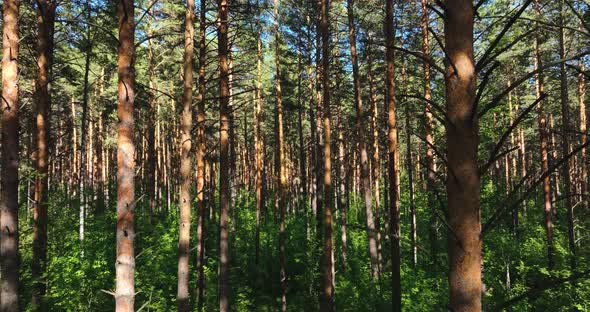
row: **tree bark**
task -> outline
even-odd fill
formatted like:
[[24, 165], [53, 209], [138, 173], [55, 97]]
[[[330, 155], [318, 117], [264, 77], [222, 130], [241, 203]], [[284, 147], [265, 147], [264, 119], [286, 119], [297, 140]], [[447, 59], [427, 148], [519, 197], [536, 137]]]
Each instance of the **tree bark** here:
[[331, 129], [330, 96], [330, 40], [329, 17], [329, 0], [320, 0], [320, 21], [319, 34], [321, 34], [322, 48], [322, 58], [321, 79], [323, 95], [322, 101], [323, 107], [324, 139], [323, 154], [323, 183], [324, 193], [323, 230], [324, 234], [323, 259], [321, 274], [322, 274], [322, 286], [320, 302], [320, 311], [332, 311], [334, 307], [333, 266], [333, 262], [332, 251], [333, 247], [332, 234], [332, 216], [333, 194], [331, 175]]
[[229, 16], [228, 5], [228, 0], [219, 0], [219, 10], [218, 14], [219, 18], [218, 35], [218, 51], [220, 74], [219, 84], [220, 120], [220, 128], [219, 132], [220, 140], [220, 162], [219, 177], [220, 181], [219, 192], [220, 200], [219, 233], [219, 279], [218, 283], [219, 295], [219, 304], [220, 312], [229, 312], [229, 255], [228, 236], [228, 214], [230, 195], [230, 163], [229, 144], [230, 120], [229, 101], [230, 91], [228, 35], [228, 20]]
[[262, 191], [263, 187], [263, 169], [264, 165], [263, 152], [262, 127], [262, 84], [262, 48], [261, 33], [260, 29], [257, 33], [257, 69], [255, 111], [255, 152], [256, 180], [255, 184], [256, 200], [256, 217], [255, 252], [255, 264], [259, 266], [260, 250], [260, 236], [261, 214], [263, 203], [263, 195]]
[[18, 220], [18, 201], [19, 127], [18, 114], [19, 102], [18, 98], [19, 88], [18, 82], [19, 30], [18, 20], [20, 4], [20, 0], [5, 0], [3, 4], [3, 38], [2, 43], [3, 47], [2, 70], [2, 100], [0, 105], [2, 113], [1, 119], [2, 129], [2, 171], [0, 205], [0, 259], [1, 267], [0, 312], [14, 312], [19, 311], [18, 295], [19, 281], [19, 256], [18, 247], [19, 243]]
[[278, 192], [279, 218], [279, 256], [280, 274], [281, 296], [281, 311], [285, 312], [287, 308], [286, 295], [287, 283], [286, 285], [285, 256], [285, 242], [286, 238], [285, 229], [285, 195], [287, 184], [285, 168], [285, 163], [283, 113], [281, 86], [281, 68], [280, 47], [279, 18], [279, 0], [274, 0], [274, 14], [275, 22], [273, 32], [274, 32], [275, 56], [275, 72], [276, 112], [276, 134], [277, 142], [275, 159], [276, 159], [277, 188]]
[[385, 79], [386, 89], [387, 119], [388, 129], [388, 166], [389, 192], [390, 196], [389, 205], [389, 218], [391, 242], [392, 276], [391, 275], [392, 295], [392, 301], [393, 311], [401, 311], [401, 266], [400, 243], [400, 208], [398, 187], [399, 183], [399, 172], [398, 167], [399, 161], [396, 116], [395, 89], [395, 63], [394, 42], [395, 38], [394, 21], [394, 0], [387, 0], [385, 6], [385, 23], [384, 28], [386, 44], [386, 53], [385, 57], [386, 67], [386, 75]]
[[480, 213], [480, 181], [477, 162], [478, 136], [478, 127], [477, 112], [475, 112], [476, 76], [473, 55], [473, 33], [474, 11], [473, 2], [466, 0], [449, 0], [445, 2], [446, 9], [444, 29], [445, 33], [445, 45], [450, 64], [447, 65], [445, 77], [447, 115], [451, 124], [446, 127], [448, 173], [446, 182], [449, 232], [448, 243], [449, 265], [449, 309], [455, 311], [481, 311], [482, 282], [481, 277], [482, 251]]
[[197, 300], [198, 310], [201, 312], [204, 304], [204, 265], [205, 243], [205, 204], [204, 200], [205, 184], [205, 157], [206, 149], [205, 126], [205, 102], [206, 82], [205, 78], [207, 45], [206, 44], [206, 31], [207, 27], [206, 22], [206, 0], [200, 0], [199, 25], [199, 55], [198, 64], [199, 68], [198, 77], [198, 91], [197, 100], [198, 104], [197, 119], [197, 146], [196, 157], [197, 173], [196, 190], [198, 217], [197, 224], [197, 269]]
[[[547, 245], [548, 270], [553, 270], [554, 264], [553, 224], [552, 217], [551, 184], [549, 174], [543, 178], [543, 197], [544, 225], [546, 233]], [[538, 121], [540, 140], [541, 164], [543, 172], [547, 172], [549, 165], [548, 140], [548, 133], [547, 122], [543, 106], [543, 100], [538, 105], [539, 114]], [[544, 78], [543, 71], [539, 70], [535, 77], [535, 83], [536, 97], [539, 99], [544, 91]], [[534, 64], [536, 69], [542, 68], [542, 63], [540, 47], [541, 44], [539, 35], [536, 35], [534, 44], [535, 54]], [[537, 18], [541, 17], [539, 1], [535, 0], [535, 5]]]
[[53, 60], [53, 40], [56, 2], [49, 0], [40, 0], [37, 4], [37, 21], [38, 33], [37, 50], [38, 54], [37, 61], [38, 71], [36, 85], [36, 143], [37, 150], [36, 167], [37, 173], [35, 183], [35, 199], [33, 209], [33, 256], [31, 266], [31, 271], [33, 282], [32, 297], [31, 302], [35, 311], [44, 311], [43, 299], [46, 291], [46, 284], [43, 277], [46, 268], [47, 252], [48, 193], [48, 165], [51, 138], [50, 133], [51, 91], [50, 85]]
[[117, 180], [118, 184], [117, 197], [117, 230], [116, 291], [115, 296], [117, 312], [134, 312], [134, 297], [135, 293], [134, 282], [135, 259], [134, 252], [134, 222], [135, 194], [135, 149], [133, 136], [134, 132], [134, 99], [135, 73], [134, 66], [135, 54], [134, 35], [135, 31], [134, 12], [134, 0], [119, 0], [117, 7], [119, 36], [118, 59], [118, 115], [119, 119], [117, 148]]
[[189, 270], [191, 207], [192, 200], [191, 195], [192, 168], [191, 153], [192, 144], [191, 133], [192, 124], [193, 72], [194, 30], [194, 0], [187, 0], [186, 9], [184, 43], [185, 47], [183, 63], [183, 97], [182, 95], [183, 109], [181, 122], [180, 171], [181, 178], [180, 193], [180, 211], [178, 257], [178, 278], [177, 301], [178, 311], [189, 311]]
[[363, 121], [363, 108], [357, 51], [356, 50], [356, 32], [354, 20], [354, 13], [353, 8], [354, 4], [354, 0], [347, 0], [347, 9], [349, 33], [349, 39], [351, 58], [353, 73], [353, 83], [356, 119], [355, 125], [358, 137], [358, 146], [360, 157], [362, 190], [366, 215], [366, 221], [369, 252], [371, 268], [371, 275], [373, 280], [377, 280], [380, 274], [379, 269], [379, 260], [377, 250], [376, 233], [372, 204], [372, 195], [368, 155], [365, 145], [365, 137]]
[[[572, 192], [571, 170], [572, 166], [572, 159], [565, 162], [563, 169], [564, 189], [563, 193], [565, 197], [567, 215], [568, 231], [568, 242], [570, 253], [569, 257], [571, 270], [574, 271], [577, 269], [575, 228], [574, 211], [574, 206]], [[571, 147], [569, 137], [569, 131], [571, 131], [570, 110], [569, 112], [568, 86], [566, 66], [565, 62], [560, 62], [560, 97], [562, 124], [562, 130], [561, 147], [562, 155], [568, 155], [571, 151]], [[565, 23], [565, 11], [563, 7], [563, 1], [559, 1], [560, 9], [559, 45], [559, 53], [560, 59], [566, 58], [565, 45], [565, 33], [564, 29]]]

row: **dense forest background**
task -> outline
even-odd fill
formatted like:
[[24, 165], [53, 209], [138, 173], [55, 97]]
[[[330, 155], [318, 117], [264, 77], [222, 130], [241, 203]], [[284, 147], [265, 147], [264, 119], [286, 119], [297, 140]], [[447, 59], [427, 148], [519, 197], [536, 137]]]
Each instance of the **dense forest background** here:
[[163, 0], [4, 0], [2, 89], [2, 286], [0, 311], [113, 311], [181, 311], [318, 311], [590, 311], [590, 245], [587, 106], [590, 59], [590, 4], [587, 0], [531, 1], [328, 0], [310, 1], [284, 0], [181, 1]]

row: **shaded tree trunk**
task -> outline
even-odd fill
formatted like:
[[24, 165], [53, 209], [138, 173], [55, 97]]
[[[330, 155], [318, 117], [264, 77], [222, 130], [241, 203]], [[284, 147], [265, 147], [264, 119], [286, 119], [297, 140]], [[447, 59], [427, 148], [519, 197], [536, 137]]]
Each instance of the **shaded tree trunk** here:
[[362, 191], [366, 215], [366, 220], [369, 252], [371, 268], [371, 275], [373, 280], [377, 280], [380, 274], [379, 269], [379, 262], [377, 246], [375, 225], [372, 204], [372, 195], [368, 155], [365, 145], [365, 137], [363, 121], [363, 108], [357, 51], [356, 50], [356, 32], [354, 20], [354, 13], [353, 8], [354, 4], [354, 0], [347, 0], [347, 10], [348, 20], [350, 49], [353, 73], [354, 96], [356, 117], [356, 123], [355, 125], [358, 137], [358, 145], [360, 158]]
[[116, 276], [116, 285], [115, 296], [117, 312], [129, 312], [134, 311], [134, 298], [135, 294], [134, 279], [135, 264], [134, 247], [134, 239], [135, 181], [135, 166], [134, 123], [135, 75], [134, 66], [135, 54], [134, 35], [135, 31], [134, 12], [134, 0], [118, 0], [117, 8], [119, 36], [118, 59], [118, 115], [119, 119], [117, 149], [117, 229], [116, 233], [117, 245]]
[[230, 195], [230, 158], [229, 149], [230, 117], [229, 101], [230, 91], [228, 35], [229, 14], [228, 5], [228, 0], [219, 0], [219, 10], [218, 14], [219, 18], [218, 35], [218, 51], [220, 74], [219, 84], [220, 120], [220, 127], [219, 132], [220, 140], [219, 197], [220, 206], [219, 225], [219, 279], [218, 283], [219, 295], [219, 304], [220, 312], [229, 312], [229, 251], [228, 238], [229, 234], [228, 227], [228, 215]]
[[198, 64], [199, 68], [198, 77], [198, 91], [197, 100], [198, 104], [197, 119], [197, 147], [196, 156], [197, 172], [196, 191], [198, 216], [197, 225], [197, 262], [196, 266], [197, 272], [197, 298], [198, 310], [201, 311], [204, 304], [204, 266], [205, 244], [205, 208], [204, 196], [205, 188], [205, 157], [206, 149], [205, 126], [205, 102], [206, 82], [205, 78], [207, 45], [206, 44], [206, 0], [200, 0], [199, 25], [199, 55]]
[[323, 181], [324, 195], [323, 202], [324, 206], [323, 217], [323, 231], [324, 240], [321, 275], [322, 279], [320, 296], [320, 311], [332, 311], [334, 307], [333, 268], [333, 260], [332, 251], [333, 247], [332, 234], [332, 216], [333, 194], [331, 175], [331, 129], [330, 96], [330, 40], [329, 17], [329, 0], [320, 0], [320, 15], [319, 34], [321, 34], [322, 48], [322, 58], [321, 79], [323, 95], [322, 101], [323, 107], [324, 138], [323, 155]]
[[3, 47], [2, 70], [2, 100], [0, 104], [2, 114], [1, 118], [2, 130], [2, 171], [0, 205], [0, 262], [1, 266], [0, 311], [5, 312], [14, 312], [19, 311], [18, 295], [19, 281], [19, 256], [18, 247], [19, 243], [18, 220], [18, 201], [19, 127], [18, 114], [19, 102], [18, 98], [19, 88], [18, 82], [19, 28], [18, 24], [20, 1], [16, 0], [5, 0], [3, 4], [3, 38], [2, 43]]

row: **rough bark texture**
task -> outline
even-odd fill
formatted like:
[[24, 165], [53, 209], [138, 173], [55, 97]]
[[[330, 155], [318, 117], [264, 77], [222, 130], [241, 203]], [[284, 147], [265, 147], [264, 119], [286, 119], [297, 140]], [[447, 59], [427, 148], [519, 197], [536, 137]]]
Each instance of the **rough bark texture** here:
[[255, 182], [256, 204], [256, 217], [255, 250], [255, 262], [258, 266], [260, 257], [260, 235], [261, 217], [263, 194], [262, 195], [263, 181], [263, 170], [264, 166], [263, 153], [262, 126], [262, 104], [263, 104], [261, 92], [262, 86], [262, 45], [260, 29], [257, 34], [257, 70], [256, 87], [255, 112], [255, 163], [256, 177]]
[[229, 101], [230, 91], [229, 63], [228, 56], [229, 52], [228, 45], [228, 20], [229, 16], [228, 7], [228, 0], [219, 0], [219, 10], [218, 14], [219, 18], [218, 35], [218, 51], [220, 74], [219, 84], [220, 120], [220, 143], [219, 194], [220, 198], [219, 233], [219, 279], [218, 283], [219, 295], [219, 304], [220, 312], [229, 312], [229, 262], [228, 217], [230, 190], [230, 166], [229, 143], [230, 121]]
[[119, 119], [117, 149], [117, 228], [116, 232], [117, 248], [116, 273], [116, 288], [115, 296], [117, 312], [134, 312], [134, 297], [135, 293], [134, 284], [135, 258], [134, 253], [134, 219], [135, 197], [135, 149], [133, 137], [134, 133], [134, 103], [135, 95], [134, 91], [135, 79], [134, 60], [135, 56], [134, 41], [135, 24], [134, 19], [134, 0], [118, 0], [117, 7], [119, 36], [118, 59], [118, 115]]
[[0, 104], [2, 116], [2, 171], [0, 202], [0, 262], [2, 269], [0, 287], [0, 312], [19, 312], [18, 296], [19, 280], [19, 258], [18, 247], [19, 243], [18, 220], [18, 166], [19, 160], [18, 156], [19, 136], [18, 108], [19, 104], [18, 97], [19, 90], [18, 81], [19, 29], [18, 21], [20, 4], [20, 0], [6, 0], [3, 4], [3, 38], [2, 43], [3, 47], [2, 70], [2, 100]]
[[191, 148], [192, 144], [191, 134], [192, 122], [192, 104], [193, 94], [192, 90], [193, 82], [194, 20], [194, 0], [187, 0], [186, 6], [184, 44], [185, 45], [183, 69], [184, 73], [182, 103], [183, 101], [183, 109], [181, 123], [181, 137], [180, 148], [181, 152], [180, 167], [181, 182], [180, 189], [180, 211], [179, 234], [178, 257], [178, 276], [177, 299], [178, 311], [189, 311], [189, 270], [191, 207], [192, 200], [191, 196], [192, 174]]
[[450, 64], [447, 65], [445, 77], [446, 91], [446, 107], [450, 125], [446, 127], [448, 172], [446, 184], [448, 203], [448, 212], [447, 221], [449, 226], [448, 243], [449, 265], [449, 309], [453, 311], [481, 311], [481, 273], [482, 243], [480, 239], [481, 228], [480, 219], [480, 180], [477, 163], [478, 131], [478, 121], [474, 106], [476, 90], [476, 76], [473, 55], [473, 23], [474, 13], [473, 2], [468, 0], [446, 0], [445, 38], [445, 44]]
[[400, 243], [400, 208], [398, 187], [399, 183], [399, 174], [398, 165], [399, 161], [396, 117], [395, 88], [394, 40], [395, 39], [394, 20], [394, 0], [387, 0], [385, 6], [385, 15], [384, 26], [386, 45], [386, 52], [385, 56], [386, 68], [385, 78], [388, 133], [388, 182], [390, 198], [389, 203], [389, 221], [392, 267], [391, 286], [392, 284], [392, 301], [393, 311], [401, 311], [401, 266]]
[[35, 182], [35, 199], [33, 209], [33, 256], [31, 266], [31, 272], [33, 280], [32, 298], [31, 302], [35, 311], [43, 310], [43, 300], [46, 290], [46, 284], [43, 278], [43, 274], [46, 268], [47, 250], [48, 178], [48, 155], [51, 141], [50, 134], [51, 90], [50, 88], [51, 71], [53, 60], [53, 36], [56, 4], [54, 1], [40, 0], [37, 4], [37, 22], [38, 32], [37, 51], [38, 55], [37, 60], [38, 71], [37, 75], [35, 100], [36, 106], [36, 145], [37, 149], [36, 166], [37, 174]]
[[198, 101], [197, 124], [197, 143], [196, 158], [197, 172], [196, 191], [198, 216], [197, 225], [197, 262], [196, 266], [197, 272], [197, 303], [200, 312], [204, 304], [204, 265], [205, 243], [205, 204], [204, 200], [205, 184], [205, 157], [206, 149], [205, 126], [205, 98], [206, 82], [205, 78], [206, 62], [206, 55], [207, 51], [206, 46], [206, 0], [200, 0], [199, 25], [199, 55], [198, 90], [197, 103]]
[[329, 0], [321, 0], [320, 5], [320, 23], [319, 28], [322, 41], [322, 62], [321, 79], [323, 94], [322, 102], [323, 106], [324, 139], [323, 154], [324, 158], [323, 163], [323, 186], [324, 190], [323, 233], [324, 239], [322, 267], [321, 271], [322, 277], [322, 283], [320, 295], [320, 311], [332, 311], [334, 307], [333, 268], [333, 262], [332, 251], [333, 247], [332, 234], [332, 217], [333, 193], [331, 175], [331, 129], [330, 96], [330, 41], [329, 18]]

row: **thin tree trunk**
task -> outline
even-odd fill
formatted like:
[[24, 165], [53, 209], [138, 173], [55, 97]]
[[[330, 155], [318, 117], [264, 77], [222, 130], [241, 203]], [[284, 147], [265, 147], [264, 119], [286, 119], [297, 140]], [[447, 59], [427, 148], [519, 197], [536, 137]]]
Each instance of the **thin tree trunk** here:
[[285, 255], [285, 204], [286, 180], [285, 163], [283, 113], [282, 98], [281, 90], [280, 51], [279, 14], [279, 0], [274, 0], [274, 14], [275, 22], [273, 32], [274, 32], [275, 56], [275, 72], [276, 112], [276, 122], [277, 148], [275, 156], [276, 161], [277, 187], [278, 191], [279, 219], [279, 256], [280, 274], [281, 296], [281, 311], [285, 312], [287, 308], [286, 295], [286, 286]]
[[[554, 266], [554, 254], [553, 231], [552, 212], [551, 185], [549, 175], [548, 175], [543, 178], [543, 208], [545, 220], [544, 224], [546, 233], [547, 245], [548, 270], [552, 270]], [[541, 159], [542, 171], [547, 172], [549, 168], [548, 139], [548, 133], [546, 117], [543, 109], [544, 101], [540, 101], [538, 105], [539, 114], [538, 121], [540, 139]], [[542, 68], [542, 64], [540, 46], [541, 44], [539, 35], [536, 35], [534, 44], [535, 54], [534, 64], [536, 69]], [[540, 70], [535, 77], [535, 83], [536, 97], [540, 98], [544, 91], [544, 78], [543, 71]], [[541, 18], [540, 11], [540, 6], [538, 0], [535, 1], [537, 18]]]
[[262, 125], [262, 104], [263, 104], [261, 92], [262, 92], [262, 76], [261, 72], [262, 68], [262, 48], [261, 33], [260, 29], [257, 33], [257, 69], [256, 88], [255, 111], [255, 147], [256, 185], [255, 189], [256, 195], [256, 217], [255, 252], [255, 264], [259, 266], [260, 252], [260, 235], [261, 217], [263, 194], [262, 195], [263, 181], [263, 171], [264, 161], [263, 156]]
[[[585, 145], [588, 139], [586, 134], [587, 128], [587, 122], [585, 98], [586, 96], [586, 86], [584, 74], [580, 73], [578, 75], [578, 91], [579, 109], [580, 119], [579, 123], [580, 143], [581, 145]], [[580, 190], [582, 203], [582, 207], [588, 210], [589, 204], [588, 171], [588, 162], [590, 161], [587, 156], [587, 148], [583, 148], [580, 153]], [[584, 69], [582, 61], [578, 62], [583, 70]]]
[[[572, 159], [565, 161], [563, 168], [564, 192], [566, 205], [568, 228], [568, 239], [570, 254], [570, 267], [573, 272], [577, 267], [575, 233], [574, 206], [572, 192], [571, 170], [572, 166]], [[571, 152], [571, 147], [569, 139], [569, 133], [571, 126], [569, 107], [567, 74], [565, 62], [560, 62], [560, 97], [562, 124], [561, 150], [564, 157]], [[562, 60], [566, 57], [565, 46], [565, 33], [564, 29], [565, 23], [565, 12], [562, 1], [559, 1], [560, 12], [559, 43], [559, 55]]]
[[117, 233], [116, 288], [115, 292], [116, 312], [134, 312], [134, 298], [135, 294], [134, 279], [135, 264], [134, 247], [134, 238], [135, 234], [134, 226], [135, 192], [135, 149], [133, 137], [134, 129], [134, 118], [133, 114], [135, 94], [134, 90], [135, 84], [134, 59], [135, 54], [134, 35], [135, 31], [134, 12], [134, 0], [119, 0], [117, 6], [119, 37], [118, 60], [118, 118], [119, 116], [117, 150]]
[[[78, 174], [79, 172], [79, 229], [80, 251], [80, 257], [84, 256], [85, 223], [85, 219], [87, 212], [87, 200], [85, 194], [86, 183], [88, 182], [86, 175], [87, 163], [87, 140], [88, 136], [87, 131], [88, 107], [89, 91], [90, 86], [89, 81], [90, 66], [92, 50], [92, 44], [90, 36], [91, 31], [91, 27], [88, 26], [85, 39], [85, 56], [84, 81], [82, 107], [81, 128], [80, 160]], [[91, 24], [91, 3], [89, 0], [86, 2], [87, 18], [87, 22]]]
[[[436, 166], [434, 150], [434, 140], [433, 121], [432, 106], [428, 101], [432, 99], [432, 93], [430, 83], [430, 64], [423, 61], [424, 97], [427, 101], [424, 113], [425, 119], [424, 124], [426, 143], [426, 181], [427, 204], [432, 211], [430, 215], [429, 226], [429, 232], [430, 250], [432, 262], [436, 267], [438, 256], [438, 223], [434, 208], [437, 204], [433, 194], [436, 188]], [[427, 6], [427, 0], [421, 0], [422, 12], [421, 26], [422, 36], [422, 52], [425, 57], [430, 57], [430, 47], [428, 30], [429, 22], [429, 12]]]
[[37, 14], [38, 38], [37, 47], [38, 56], [37, 60], [38, 72], [36, 84], [36, 141], [37, 153], [36, 164], [37, 174], [35, 182], [35, 196], [33, 216], [33, 256], [31, 266], [31, 272], [33, 280], [33, 293], [31, 302], [35, 311], [44, 310], [43, 300], [46, 290], [46, 284], [43, 277], [46, 268], [47, 252], [48, 193], [48, 153], [50, 149], [49, 145], [51, 141], [50, 134], [51, 92], [50, 84], [53, 59], [53, 37], [56, 5], [55, 1], [41, 0], [37, 3], [38, 16]]
[[191, 193], [192, 178], [191, 177], [192, 170], [191, 151], [192, 146], [191, 131], [192, 126], [193, 70], [194, 32], [194, 0], [187, 0], [185, 20], [185, 48], [183, 62], [183, 94], [182, 98], [183, 104], [183, 109], [181, 123], [181, 147], [180, 172], [181, 176], [180, 195], [180, 211], [178, 257], [178, 277], [177, 300], [178, 311], [189, 311], [189, 270], [191, 207], [192, 202]]
[[320, 311], [333, 311], [334, 307], [333, 268], [333, 260], [332, 251], [333, 247], [332, 234], [332, 215], [333, 195], [331, 175], [331, 134], [330, 91], [330, 51], [329, 6], [329, 0], [320, 0], [320, 21], [319, 34], [321, 34], [322, 48], [322, 64], [321, 77], [324, 109], [323, 113], [324, 131], [324, 141], [323, 152], [324, 156], [323, 177], [324, 197], [323, 201], [324, 205], [323, 218], [324, 240], [322, 273], [322, 279], [320, 307]]
[[379, 269], [379, 257], [378, 259], [375, 225], [372, 204], [372, 192], [371, 188], [369, 164], [368, 156], [365, 145], [365, 137], [363, 121], [362, 119], [363, 115], [361, 88], [359, 72], [358, 58], [356, 48], [356, 33], [353, 8], [354, 4], [354, 0], [347, 0], [347, 9], [349, 33], [349, 38], [353, 75], [355, 109], [356, 113], [356, 129], [358, 137], [358, 144], [361, 166], [361, 179], [363, 196], [366, 215], [366, 220], [369, 252], [371, 268], [371, 275], [373, 280], [377, 280], [380, 274]]
[[148, 80], [148, 85], [149, 87], [147, 91], [148, 99], [148, 108], [151, 115], [146, 119], [147, 123], [147, 153], [146, 166], [145, 170], [147, 171], [146, 188], [146, 193], [150, 216], [150, 223], [154, 222], [153, 214], [155, 213], [157, 204], [156, 188], [157, 180], [156, 168], [157, 154], [155, 140], [157, 128], [156, 130], [155, 123], [158, 118], [156, 111], [156, 100], [155, 89], [156, 87], [154, 82], [155, 78], [154, 54], [152, 41], [153, 31], [151, 26], [153, 22], [153, 0], [148, 0], [148, 13], [147, 34], [148, 38], [147, 43]]
[[204, 201], [205, 183], [205, 158], [206, 149], [205, 126], [205, 101], [206, 83], [205, 78], [207, 45], [206, 44], [206, 0], [200, 0], [199, 25], [199, 55], [198, 90], [197, 101], [198, 105], [197, 120], [197, 148], [196, 155], [197, 173], [196, 190], [198, 217], [197, 224], [197, 262], [196, 266], [198, 276], [197, 279], [197, 300], [198, 310], [202, 311], [204, 304], [204, 265], [205, 243], [205, 205]]
[[478, 136], [478, 125], [477, 114], [474, 110], [475, 101], [476, 79], [473, 55], [473, 38], [474, 6], [472, 1], [464, 0], [445, 1], [446, 8], [445, 31], [445, 44], [450, 64], [447, 65], [445, 78], [447, 115], [451, 124], [446, 127], [448, 173], [446, 182], [449, 232], [448, 239], [449, 269], [449, 309], [455, 311], [481, 311], [482, 276], [482, 251], [480, 213], [480, 181], [477, 162]]
[[385, 16], [384, 25], [386, 45], [386, 53], [385, 57], [386, 67], [386, 75], [385, 79], [386, 89], [387, 118], [388, 130], [388, 158], [389, 192], [390, 196], [389, 207], [389, 215], [392, 270], [391, 282], [392, 288], [392, 301], [393, 311], [401, 311], [401, 266], [400, 243], [400, 208], [398, 187], [399, 183], [399, 170], [398, 166], [399, 162], [397, 130], [396, 119], [395, 86], [394, 42], [395, 38], [394, 21], [394, 0], [387, 0], [385, 6]]
[[0, 105], [2, 114], [1, 120], [2, 128], [2, 171], [0, 205], [0, 261], [1, 267], [0, 312], [14, 312], [19, 311], [18, 295], [19, 281], [19, 256], [18, 247], [19, 243], [18, 222], [18, 197], [19, 129], [18, 114], [19, 102], [18, 98], [19, 88], [18, 81], [19, 31], [18, 19], [19, 15], [20, 1], [16, 0], [5, 0], [3, 4], [3, 32], [2, 87], [2, 100]]
[[218, 47], [220, 74], [219, 84], [220, 120], [220, 162], [219, 177], [220, 181], [219, 192], [220, 200], [219, 235], [219, 279], [218, 283], [219, 295], [219, 304], [220, 312], [229, 312], [229, 260], [228, 231], [228, 214], [230, 195], [230, 163], [229, 144], [230, 120], [229, 101], [230, 91], [228, 35], [229, 18], [228, 5], [228, 0], [220, 0], [218, 16], [219, 20], [218, 33]]

